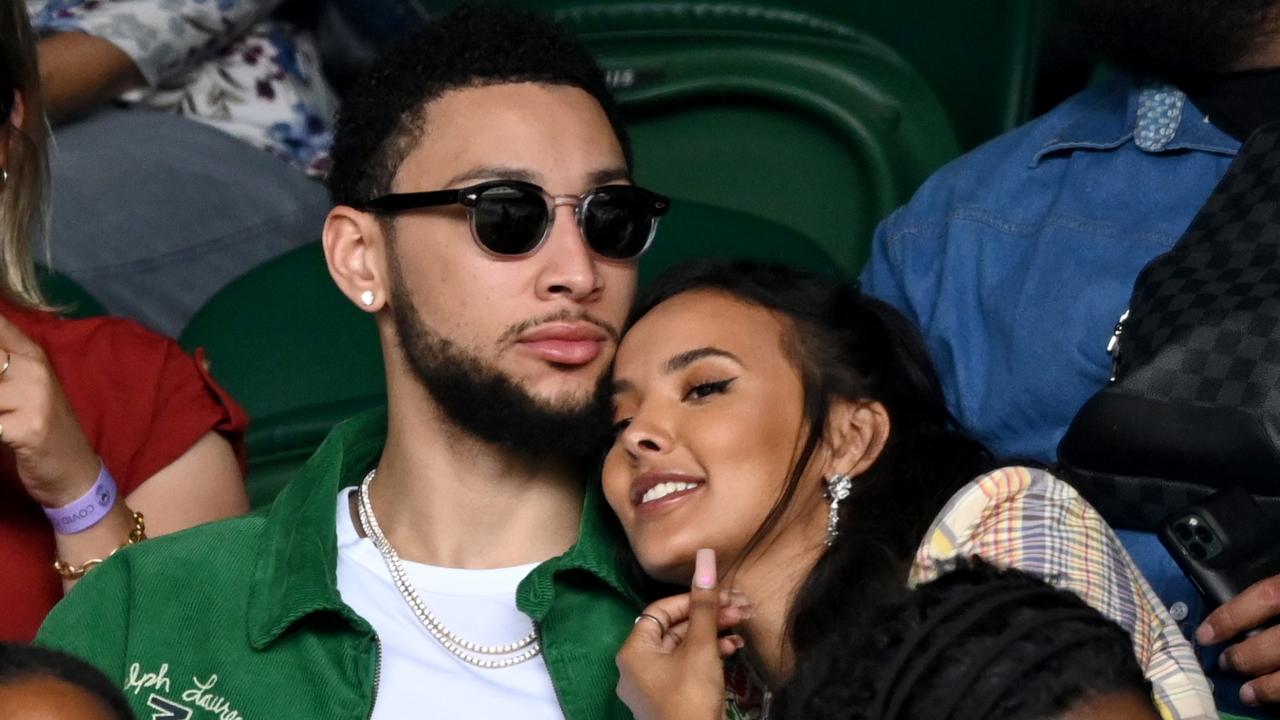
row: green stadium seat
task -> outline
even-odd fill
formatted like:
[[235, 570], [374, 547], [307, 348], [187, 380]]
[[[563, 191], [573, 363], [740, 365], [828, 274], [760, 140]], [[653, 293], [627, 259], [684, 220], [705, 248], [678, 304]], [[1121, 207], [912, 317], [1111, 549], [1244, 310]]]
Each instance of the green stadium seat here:
[[638, 182], [673, 195], [767, 217], [811, 239], [851, 273], [864, 263], [875, 224], [907, 199], [928, 175], [959, 152], [949, 117], [927, 82], [888, 46], [848, 26], [796, 12], [766, 10], [733, 3], [610, 3], [556, 9], [555, 16], [576, 32], [608, 72], [634, 140]]
[[[678, 0], [657, 1], [631, 4], [647, 11], [686, 15], [735, 14], [769, 19], [774, 23], [790, 13], [792, 24], [842, 24], [866, 33], [887, 44], [919, 72], [942, 101], [962, 147], [967, 150], [1029, 119], [1042, 34], [1053, 15], [1054, 0], [814, 0], [770, 0], [766, 2], [689, 2]], [[584, 0], [505, 0], [508, 5], [572, 15]], [[429, 10], [438, 10], [445, 4], [437, 0], [417, 0]]]
[[[204, 347], [213, 374], [244, 407], [252, 420], [247, 439], [250, 499], [255, 508], [270, 501], [337, 421], [385, 402], [384, 370], [376, 330], [371, 317], [354, 307], [337, 289], [330, 278], [320, 244], [316, 242], [261, 265], [224, 288], [197, 313], [179, 339], [187, 350]], [[792, 230], [760, 217], [690, 201], [674, 200], [672, 212], [662, 222], [656, 242], [641, 264], [641, 281], [647, 282], [671, 264], [695, 258], [718, 257], [784, 262], [822, 272], [839, 272], [832, 257]]]
[[962, 148], [969, 149], [1030, 119], [1042, 34], [1053, 14], [1053, 0], [820, 0], [771, 0], [774, 6], [820, 14], [858, 27], [890, 45], [922, 74], [943, 102], [955, 126]]

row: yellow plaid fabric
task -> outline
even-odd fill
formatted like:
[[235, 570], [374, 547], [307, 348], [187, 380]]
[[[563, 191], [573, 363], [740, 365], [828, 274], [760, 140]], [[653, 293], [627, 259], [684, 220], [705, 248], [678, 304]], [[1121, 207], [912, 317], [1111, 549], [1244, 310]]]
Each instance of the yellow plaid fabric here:
[[1106, 522], [1071, 486], [1045, 471], [1011, 466], [976, 479], [953, 497], [934, 522], [919, 549], [910, 580], [912, 586], [935, 579], [957, 557], [979, 556], [997, 566], [1014, 567], [1038, 576], [1057, 587], [1072, 590], [1131, 634], [1136, 655], [1152, 686], [1156, 702], [1166, 720], [1217, 720], [1212, 694], [1190, 646]]

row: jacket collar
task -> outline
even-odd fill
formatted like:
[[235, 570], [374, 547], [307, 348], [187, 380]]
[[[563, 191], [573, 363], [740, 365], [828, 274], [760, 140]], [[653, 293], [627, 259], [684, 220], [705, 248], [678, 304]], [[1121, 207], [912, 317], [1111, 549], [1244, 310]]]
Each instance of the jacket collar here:
[[613, 515], [603, 497], [598, 480], [588, 483], [585, 495], [578, 541], [565, 553], [540, 565], [523, 580], [517, 590], [517, 607], [536, 622], [541, 622], [547, 615], [555, 600], [557, 588], [556, 580], [572, 575], [589, 575], [638, 606], [643, 604], [637, 591], [627, 577], [626, 567], [630, 562], [630, 552]]
[[251, 581], [247, 618], [250, 645], [259, 651], [266, 648], [294, 624], [315, 613], [331, 611], [348, 620], [355, 629], [371, 632], [367, 624], [342, 601], [336, 582], [337, 552], [335, 504], [339, 489], [356, 484], [378, 461], [386, 439], [386, 411], [378, 408], [336, 425], [312, 457], [266, 510], [267, 520]]
[[1035, 154], [1031, 162], [1033, 168], [1047, 157], [1083, 150], [1102, 151], [1114, 150], [1131, 142], [1141, 151], [1152, 154], [1191, 150], [1233, 156], [1239, 151], [1239, 142], [1212, 124], [1205, 115], [1188, 100], [1185, 93], [1173, 86], [1147, 82], [1137, 82], [1123, 75], [1115, 75], [1101, 82], [1095, 92], [1089, 94], [1082, 108], [1055, 130]]
[[[251, 580], [247, 617], [250, 646], [258, 650], [265, 649], [294, 625], [317, 613], [336, 613], [358, 631], [372, 632], [367, 623], [342, 601], [336, 582], [337, 551], [335, 505], [338, 490], [356, 484], [377, 463], [385, 443], [387, 418], [385, 408], [361, 414], [336, 426], [313, 456], [267, 510], [267, 522]], [[625, 543], [612, 525], [597, 482], [591, 482], [586, 491], [578, 541], [565, 554], [542, 563], [519, 585], [516, 605], [536, 622], [545, 618], [556, 597], [556, 580], [563, 575], [586, 573], [637, 604], [639, 597], [626, 578], [624, 563]]]

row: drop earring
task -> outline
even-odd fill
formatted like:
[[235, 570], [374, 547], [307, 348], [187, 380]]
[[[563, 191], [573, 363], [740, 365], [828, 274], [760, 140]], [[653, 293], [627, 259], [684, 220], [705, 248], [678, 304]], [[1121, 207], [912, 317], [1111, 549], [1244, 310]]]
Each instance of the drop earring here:
[[0, 191], [3, 191], [7, 186], [9, 175], [6, 168], [0, 168]]
[[852, 487], [852, 477], [844, 474], [836, 474], [826, 480], [826, 496], [830, 503], [826, 538], [825, 543], [828, 547], [832, 546], [839, 535], [839, 504], [850, 496]]
[[373, 306], [375, 299], [375, 293], [371, 290], [364, 290], [360, 296], [361, 301], [366, 307]]

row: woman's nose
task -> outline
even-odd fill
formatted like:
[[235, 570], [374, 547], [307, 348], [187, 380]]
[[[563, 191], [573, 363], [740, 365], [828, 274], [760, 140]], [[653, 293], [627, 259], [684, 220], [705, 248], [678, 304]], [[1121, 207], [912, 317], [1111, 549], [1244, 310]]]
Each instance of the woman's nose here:
[[671, 434], [659, 424], [647, 419], [637, 417], [623, 430], [622, 437], [623, 445], [628, 452], [634, 456], [662, 454], [669, 451], [672, 445]]

